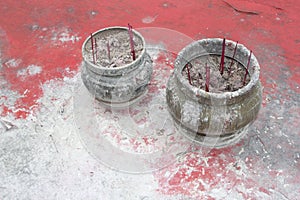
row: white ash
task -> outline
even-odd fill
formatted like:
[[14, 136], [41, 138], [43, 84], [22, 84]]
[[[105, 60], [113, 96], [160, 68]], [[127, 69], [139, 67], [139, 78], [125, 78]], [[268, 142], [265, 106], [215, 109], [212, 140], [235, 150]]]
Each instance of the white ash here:
[[[220, 69], [220, 64], [221, 56], [211, 55], [209, 56], [204, 56], [198, 57], [189, 62], [191, 63], [189, 68], [191, 81], [192, 85], [199, 88], [205, 90], [206, 78], [206, 64], [210, 71], [209, 92], [218, 93], [228, 91], [232, 92], [237, 90], [243, 87], [243, 82], [244, 76], [246, 72], [245, 67], [236, 61], [233, 62], [232, 67], [231, 64], [232, 59], [225, 57], [224, 60], [224, 72], [221, 76]], [[188, 71], [186, 67], [182, 70], [183, 77], [184, 75], [188, 81]], [[245, 84], [247, 84], [250, 80], [250, 76], [248, 73]], [[231, 65], [230, 75], [229, 73], [229, 69]]]
[[[94, 42], [96, 39], [96, 46], [94, 43], [94, 50], [95, 64], [104, 67], [112, 68], [116, 67], [120, 67], [127, 64], [131, 63], [133, 61], [133, 57], [131, 51], [130, 40], [129, 36], [128, 31], [108, 31], [108, 33], [104, 32], [95, 35], [93, 38]], [[134, 47], [136, 59], [140, 56], [143, 49], [143, 45], [142, 40], [133, 34]], [[93, 58], [92, 47], [90, 39], [87, 44], [86, 48], [88, 52], [85, 56], [91, 63], [94, 63]], [[108, 46], [109, 43], [109, 48]]]

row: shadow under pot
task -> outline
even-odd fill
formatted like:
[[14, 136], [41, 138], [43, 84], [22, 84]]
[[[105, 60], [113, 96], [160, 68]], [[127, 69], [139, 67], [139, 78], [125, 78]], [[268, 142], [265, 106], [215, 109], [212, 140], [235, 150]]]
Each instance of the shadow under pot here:
[[95, 96], [96, 99], [108, 103], [123, 103], [128, 102], [140, 96], [145, 92], [150, 81], [153, 69], [152, 68], [152, 61], [145, 48], [145, 41], [141, 34], [134, 30], [130, 30], [125, 27], [111, 27], [102, 29], [92, 34], [87, 38], [83, 44], [82, 49], [83, 62], [81, 72], [81, 77], [85, 86], [91, 94]]
[[244, 46], [230, 40], [215, 38], [196, 41], [185, 47], [179, 54], [176, 59], [173, 73], [168, 80], [166, 92], [166, 97], [168, 108], [177, 128], [186, 136], [192, 140], [204, 146], [213, 147], [223, 147], [237, 142], [246, 132], [247, 127], [255, 120], [260, 109], [262, 100], [262, 88], [259, 80], [260, 66], [255, 56]]

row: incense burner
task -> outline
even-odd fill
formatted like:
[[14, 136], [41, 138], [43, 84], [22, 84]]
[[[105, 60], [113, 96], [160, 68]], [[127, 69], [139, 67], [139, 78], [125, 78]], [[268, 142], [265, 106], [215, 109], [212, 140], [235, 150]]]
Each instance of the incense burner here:
[[[82, 48], [83, 61], [81, 71], [81, 77], [85, 86], [92, 95], [94, 95], [96, 99], [108, 103], [122, 103], [130, 101], [138, 97], [145, 92], [151, 78], [152, 70], [152, 61], [145, 48], [145, 41], [141, 34], [134, 30], [132, 30], [130, 38], [129, 29], [125, 27], [111, 27], [102, 29], [94, 33], [84, 41]], [[134, 59], [131, 57], [132, 51], [130, 47], [130, 43], [133, 44], [137, 48], [135, 52]]]
[[259, 80], [260, 68], [259, 64], [254, 55], [250, 56], [250, 51], [244, 46], [229, 40], [224, 43], [226, 47], [225, 56], [230, 58], [233, 54], [236, 45], [236, 52], [234, 60], [238, 62], [243, 66], [249, 65], [248, 73], [250, 77], [250, 81], [240, 89], [232, 92], [223, 92], [219, 93], [209, 92], [191, 85], [188, 79], [182, 75], [182, 71], [189, 62], [197, 57], [213, 55], [222, 56], [222, 39], [214, 38], [196, 41], [185, 47], [178, 55], [175, 62], [175, 70], [168, 80], [166, 92], [166, 98], [169, 111], [174, 121], [176, 126], [181, 132], [192, 140], [202, 145], [212, 147], [222, 147], [233, 143], [239, 140], [246, 132], [247, 127], [255, 120], [260, 109], [262, 98], [262, 88]]

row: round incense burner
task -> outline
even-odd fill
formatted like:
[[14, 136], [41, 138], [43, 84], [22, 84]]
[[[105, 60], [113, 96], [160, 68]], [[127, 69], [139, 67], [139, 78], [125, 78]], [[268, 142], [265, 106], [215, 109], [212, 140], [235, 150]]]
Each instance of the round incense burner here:
[[[189, 63], [198, 58], [205, 57], [216, 56], [221, 57], [223, 46], [223, 39], [215, 38], [196, 41], [185, 47], [178, 55], [175, 62], [175, 69], [168, 82], [166, 92], [166, 98], [169, 111], [174, 120], [175, 124], [181, 132], [192, 140], [202, 145], [212, 147], [222, 147], [233, 143], [239, 140], [245, 133], [246, 128], [255, 120], [261, 106], [262, 96], [262, 88], [259, 79], [260, 67], [258, 62], [254, 55], [244, 46], [235, 42], [228, 40], [224, 43], [225, 55], [226, 59], [232, 60], [233, 55], [235, 55], [233, 60], [241, 66], [245, 72], [248, 71], [246, 75], [248, 79], [241, 87], [233, 91], [209, 92], [202, 88], [194, 86], [192, 81], [188, 79], [184, 75], [183, 71]], [[202, 67], [208, 67], [202, 63]], [[232, 71], [231, 74], [236, 72]]]
[[[110, 27], [108, 28], [102, 29], [94, 33], [84, 41], [82, 48], [83, 61], [81, 75], [84, 84], [90, 93], [95, 96], [96, 99], [108, 103], [123, 103], [135, 99], [144, 93], [150, 81], [152, 72], [152, 61], [145, 48], [145, 41], [141, 34], [134, 30], [131, 33], [127, 27]], [[134, 53], [132, 50], [133, 47]]]

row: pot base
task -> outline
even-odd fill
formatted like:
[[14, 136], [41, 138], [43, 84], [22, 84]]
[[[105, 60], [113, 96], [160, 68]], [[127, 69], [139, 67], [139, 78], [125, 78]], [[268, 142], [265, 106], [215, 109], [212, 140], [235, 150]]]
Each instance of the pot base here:
[[120, 108], [126, 108], [131, 105], [137, 102], [141, 99], [148, 93], [148, 89], [147, 88], [144, 90], [136, 96], [129, 100], [128, 100], [121, 102], [117, 102], [105, 101], [96, 97], [95, 98], [97, 101], [104, 105], [109, 107]]
[[[231, 113], [227, 110], [230, 110], [230, 106], [223, 108], [222, 107], [214, 108], [205, 104], [196, 104], [195, 102], [191, 104], [192, 108], [185, 110], [184, 106], [186, 102], [191, 102], [191, 99], [183, 94], [181, 90], [177, 87], [175, 77], [173, 73], [170, 78], [168, 82], [167, 93], [167, 101], [169, 113], [170, 113], [174, 122], [175, 126], [179, 132], [192, 141], [203, 146], [209, 147], [220, 148], [235, 144], [237, 142], [247, 133], [247, 128], [253, 123], [256, 116], [258, 112], [260, 107], [260, 103], [254, 104], [249, 116], [251, 116], [251, 120], [246, 123], [243, 121], [238, 122], [240, 123], [232, 122], [237, 125], [229, 131], [224, 132], [224, 127], [225, 121], [223, 113]], [[255, 102], [261, 102], [261, 93], [256, 93], [256, 95], [250, 99], [254, 98]], [[210, 122], [205, 120], [206, 117], [212, 120], [211, 116], [208, 116], [212, 113], [216, 113], [214, 120], [218, 123]], [[193, 119], [198, 119], [196, 125], [192, 123]], [[203, 111], [206, 110], [205, 114], [201, 114], [200, 111]], [[206, 128], [202, 127], [206, 125]], [[215, 112], [211, 110], [216, 110]]]
[[200, 145], [203, 146], [213, 148], [222, 148], [231, 145], [233, 145], [239, 141], [246, 135], [247, 131], [246, 131], [251, 124], [249, 124], [241, 129], [233, 133], [231, 133], [224, 135], [214, 136], [208, 135], [204, 133], [195, 132], [185, 127], [180, 125], [180, 121], [179, 123], [175, 118], [173, 118], [175, 122], [175, 126], [177, 130], [187, 138], [195, 143]]

